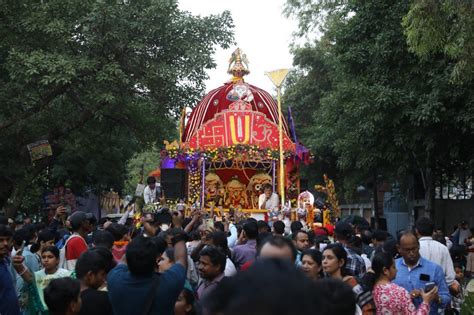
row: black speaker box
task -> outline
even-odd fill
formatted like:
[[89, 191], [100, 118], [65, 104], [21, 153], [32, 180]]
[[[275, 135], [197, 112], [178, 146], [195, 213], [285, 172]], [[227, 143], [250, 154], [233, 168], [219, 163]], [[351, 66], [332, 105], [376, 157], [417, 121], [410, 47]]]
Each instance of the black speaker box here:
[[177, 199], [186, 197], [186, 169], [161, 169], [161, 188], [164, 195], [166, 199]]

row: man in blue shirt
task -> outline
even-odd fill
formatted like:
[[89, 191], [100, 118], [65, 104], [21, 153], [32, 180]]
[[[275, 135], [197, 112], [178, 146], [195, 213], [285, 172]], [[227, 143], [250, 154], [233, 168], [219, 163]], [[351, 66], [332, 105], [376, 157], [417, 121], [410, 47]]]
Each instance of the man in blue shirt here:
[[0, 314], [5, 315], [19, 315], [20, 311], [19, 304], [10, 269], [10, 250], [12, 239], [13, 234], [9, 228], [4, 225], [0, 225]]
[[[167, 246], [164, 240], [148, 238], [143, 236], [138, 236], [129, 243], [126, 250], [126, 264], [120, 264], [110, 271], [107, 278], [109, 298], [112, 305], [114, 315], [142, 315], [154, 283], [156, 279], [155, 268], [157, 259], [161, 256]], [[169, 269], [159, 276], [158, 286], [155, 290], [152, 303], [150, 308], [147, 314], [157, 314], [172, 315], [174, 312], [174, 305], [180, 293], [183, 289], [186, 276], [187, 258], [186, 248], [184, 238], [180, 235], [174, 237], [173, 241], [174, 245], [176, 263]]]
[[438, 299], [430, 304], [430, 314], [434, 315], [438, 314], [438, 309], [443, 309], [451, 302], [451, 297], [446, 283], [444, 274], [440, 266], [428, 260], [421, 257], [419, 251], [419, 244], [415, 235], [410, 232], [405, 232], [400, 236], [397, 247], [402, 257], [396, 260], [396, 264], [397, 274], [394, 283], [406, 289], [410, 294], [417, 309], [422, 301], [419, 291], [424, 290], [425, 286], [428, 282], [434, 282], [438, 288]]

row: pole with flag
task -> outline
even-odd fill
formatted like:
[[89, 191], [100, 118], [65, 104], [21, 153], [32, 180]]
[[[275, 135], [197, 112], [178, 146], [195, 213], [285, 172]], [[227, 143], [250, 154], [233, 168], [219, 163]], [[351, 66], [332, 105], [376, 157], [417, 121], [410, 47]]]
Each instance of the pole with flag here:
[[264, 73], [270, 78], [270, 79], [277, 89], [277, 98], [279, 118], [279, 184], [281, 199], [281, 205], [284, 206], [285, 204], [285, 181], [284, 162], [283, 139], [283, 127], [281, 103], [281, 86], [287, 75], [289, 71], [288, 69], [280, 69]]
[[182, 140], [183, 142], [182, 138], [184, 131], [185, 125], [186, 111], [186, 107], [182, 107], [184, 108], [182, 109], [179, 123], [179, 144], [181, 148]]

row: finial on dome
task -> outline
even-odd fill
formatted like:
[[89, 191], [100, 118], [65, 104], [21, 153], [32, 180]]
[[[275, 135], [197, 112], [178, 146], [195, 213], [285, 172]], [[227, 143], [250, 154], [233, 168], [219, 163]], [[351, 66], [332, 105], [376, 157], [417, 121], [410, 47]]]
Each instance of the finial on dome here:
[[242, 77], [250, 73], [248, 69], [248, 65], [249, 63], [247, 58], [240, 48], [237, 48], [232, 54], [231, 59], [230, 57], [229, 62], [228, 73], [233, 75], [233, 81], [244, 78]]

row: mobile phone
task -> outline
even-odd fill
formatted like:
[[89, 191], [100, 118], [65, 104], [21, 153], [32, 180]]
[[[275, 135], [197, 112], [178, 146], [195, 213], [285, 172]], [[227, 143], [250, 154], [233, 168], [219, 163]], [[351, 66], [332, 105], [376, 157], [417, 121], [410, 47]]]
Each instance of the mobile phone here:
[[419, 279], [422, 281], [430, 282], [430, 276], [427, 274], [420, 274]]
[[213, 228], [214, 226], [214, 220], [212, 219], [207, 219], [206, 218], [205, 223], [206, 228]]
[[429, 282], [425, 284], [424, 291], [427, 292], [431, 291], [436, 285], [436, 283], [434, 282]]
[[24, 239], [20, 247], [16, 253], [16, 255], [22, 255], [22, 253], [26, 245], [26, 241]]

